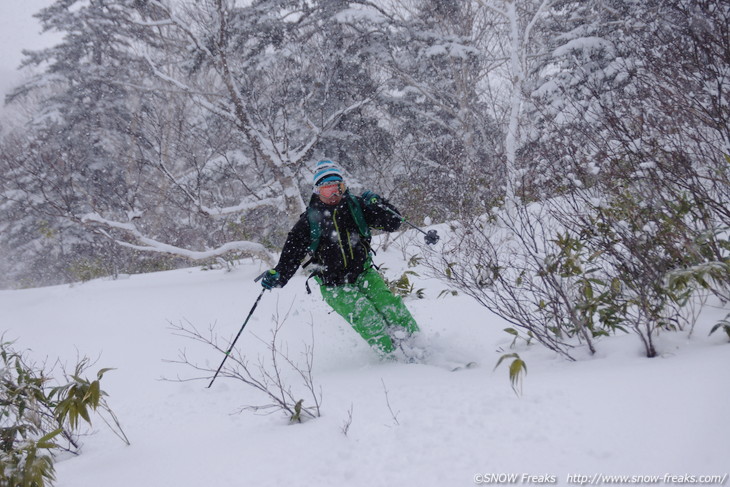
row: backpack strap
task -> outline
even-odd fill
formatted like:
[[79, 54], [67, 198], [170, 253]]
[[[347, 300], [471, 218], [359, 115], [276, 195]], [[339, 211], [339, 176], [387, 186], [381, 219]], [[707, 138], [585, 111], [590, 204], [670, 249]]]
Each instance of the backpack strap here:
[[309, 222], [310, 240], [309, 252], [312, 256], [318, 247], [321, 236], [321, 224], [322, 214], [318, 210], [311, 206], [307, 207], [307, 217]]
[[361, 207], [356, 197], [354, 196], [348, 191], [346, 194], [348, 206], [358, 228], [360, 236], [364, 238], [369, 246], [371, 239], [371, 234], [370, 229], [365, 220], [365, 217]]

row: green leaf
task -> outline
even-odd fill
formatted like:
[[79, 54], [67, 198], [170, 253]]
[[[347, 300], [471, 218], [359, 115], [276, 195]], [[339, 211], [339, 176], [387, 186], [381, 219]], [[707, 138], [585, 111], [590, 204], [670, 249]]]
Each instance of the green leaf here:
[[618, 278], [613, 278], [611, 281], [611, 286], [610, 286], [612, 294], [616, 295], [620, 294], [622, 287], [622, 281]]
[[589, 281], [584, 281], [583, 289], [583, 293], [584, 295], [587, 300], [592, 300], [593, 298], [593, 288]]
[[88, 423], [91, 424], [91, 420], [86, 406], [87, 405], [83, 404], [79, 406], [78, 411], [79, 415]]
[[101, 396], [100, 384], [98, 380], [92, 383], [86, 396], [89, 398], [89, 402], [94, 410], [97, 408], [99, 404]]
[[519, 355], [516, 353], [512, 353], [510, 354], [505, 354], [501, 356], [494, 368], [495, 371], [503, 361], [510, 358], [519, 358]]
[[726, 322], [723, 320], [712, 327], [711, 331], [710, 331], [709, 335], [711, 335], [719, 329], [723, 329], [728, 336], [729, 339], [730, 337], [730, 325]]
[[78, 412], [76, 403], [72, 401], [69, 401], [67, 409], [67, 417], [69, 424], [72, 429], [76, 429], [78, 422]]
[[527, 369], [526, 364], [517, 353], [511, 353], [502, 355], [495, 366], [495, 370], [503, 361], [511, 358], [513, 360], [509, 367], [509, 377], [511, 384], [511, 386], [516, 395], [521, 395], [521, 384], [522, 376], [527, 373]]
[[458, 295], [458, 291], [448, 289], [444, 289], [439, 293], [438, 298], [449, 295], [450, 293], [452, 296], [456, 296]]
[[522, 359], [518, 357], [512, 363], [509, 368], [510, 378], [514, 386], [519, 378], [520, 374], [524, 372], [526, 376], [527, 370], [526, 363]]
[[97, 376], [98, 380], [101, 380], [104, 374], [109, 371], [116, 370], [115, 368], [102, 368], [97, 372]]
[[53, 442], [52, 440], [61, 433], [62, 433], [63, 429], [59, 428], [52, 431], [43, 436], [37, 440], [36, 444], [37, 448], [50, 449], [58, 448], [58, 445]]

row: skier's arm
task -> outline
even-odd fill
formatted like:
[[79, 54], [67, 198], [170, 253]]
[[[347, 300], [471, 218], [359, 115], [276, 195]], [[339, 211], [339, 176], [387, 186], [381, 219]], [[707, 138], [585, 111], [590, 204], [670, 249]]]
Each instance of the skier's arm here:
[[[368, 199], [360, 198], [364, 216], [368, 225], [372, 228], [389, 232], [398, 230], [402, 221], [399, 211], [385, 199], [370, 192], [371, 198]], [[376, 197], [376, 202], [371, 201], [372, 196]], [[366, 191], [363, 195], [370, 193]]]
[[311, 236], [310, 238], [309, 224], [305, 212], [289, 233], [281, 253], [279, 261], [275, 268], [280, 275], [278, 283], [282, 288], [297, 271], [309, 248]]

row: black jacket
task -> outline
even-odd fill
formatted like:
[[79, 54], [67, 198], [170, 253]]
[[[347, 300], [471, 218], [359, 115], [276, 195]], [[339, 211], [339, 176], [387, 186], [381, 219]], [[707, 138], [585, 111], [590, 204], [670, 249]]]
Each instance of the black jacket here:
[[[319, 244], [312, 257], [312, 271], [321, 278], [324, 284], [329, 286], [353, 283], [364, 270], [370, 254], [370, 243], [362, 238], [354, 218], [347, 204], [347, 194], [337, 206], [328, 205], [320, 201], [318, 195], [314, 195], [308, 204], [323, 216], [320, 224], [321, 234]], [[275, 268], [280, 274], [280, 285], [285, 285], [294, 274], [308, 253], [312, 241], [308, 212], [305, 211], [289, 233], [283, 248], [279, 262]], [[360, 205], [367, 227], [391, 232], [399, 229], [402, 220], [385, 209], [373, 205], [367, 207], [360, 197], [355, 196]], [[393, 206], [383, 200], [382, 204], [397, 212]]]

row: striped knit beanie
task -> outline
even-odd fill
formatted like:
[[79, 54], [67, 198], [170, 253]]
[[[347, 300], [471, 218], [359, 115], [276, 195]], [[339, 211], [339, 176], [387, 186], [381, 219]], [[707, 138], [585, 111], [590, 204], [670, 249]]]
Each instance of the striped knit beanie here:
[[339, 181], [343, 181], [343, 174], [340, 168], [335, 163], [330, 160], [322, 160], [317, 163], [314, 172], [313, 182], [315, 187], [319, 186], [325, 183]]

